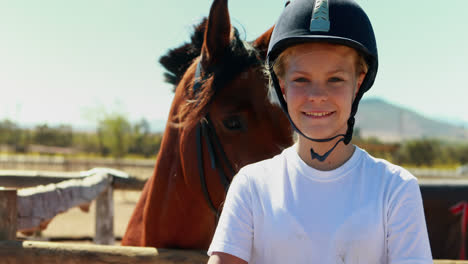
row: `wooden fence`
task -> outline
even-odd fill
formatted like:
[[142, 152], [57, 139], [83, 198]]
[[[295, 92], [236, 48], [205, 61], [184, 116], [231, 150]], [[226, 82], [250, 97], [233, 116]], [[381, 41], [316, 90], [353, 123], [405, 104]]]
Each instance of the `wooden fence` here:
[[43, 155], [39, 156], [21, 155], [0, 155], [0, 170], [28, 170], [51, 171], [82, 171], [97, 167], [102, 167], [118, 169], [133, 174], [149, 177], [154, 169], [155, 159], [123, 159], [101, 158], [76, 158], [65, 156], [51, 156]]
[[[0, 256], [3, 264], [28, 264], [32, 263], [63, 264], [110, 264], [121, 263], [144, 264], [206, 264], [208, 259], [205, 252], [201, 251], [166, 249], [159, 249], [147, 247], [100, 246], [92, 245], [80, 245], [45, 242], [23, 241], [0, 241]], [[468, 261], [454, 260], [434, 260], [434, 264], [468, 264]]]
[[113, 190], [117, 189], [124, 190], [142, 190], [146, 180], [133, 177], [117, 170], [101, 168], [80, 172], [47, 172], [25, 171], [0, 171], [0, 186], [18, 189], [17, 201], [18, 205], [18, 219], [15, 223], [18, 230], [33, 230], [40, 229], [40, 225], [57, 214], [65, 211], [72, 207], [95, 200], [96, 204], [95, 233], [94, 242], [98, 244], [110, 245], [114, 244], [114, 213]]
[[113, 182], [112, 184], [114, 189], [127, 190], [142, 190], [146, 180], [138, 177], [134, 177], [124, 172], [113, 169], [105, 168], [97, 168], [86, 171], [74, 172], [50, 171], [29, 171], [7, 170], [0, 170], [0, 186], [12, 188], [24, 188], [57, 183], [68, 180], [79, 179], [83, 179], [97, 173], [107, 173], [113, 177]]
[[[159, 249], [147, 247], [101, 246], [103, 245], [86, 245], [59, 243], [27, 241], [0, 241], [0, 262], [3, 264], [29, 264], [33, 263], [56, 264], [110, 264], [121, 263], [144, 264], [206, 264], [208, 258], [205, 252], [200, 251]], [[449, 264], [463, 262], [442, 262]]]
[[[18, 210], [17, 205], [18, 198], [16, 189], [10, 188], [0, 188], [0, 195], [0, 233], [0, 259], [2, 264], [25, 264], [36, 263], [59, 264], [82, 264], [80, 263], [95, 264], [126, 263], [143, 264], [199, 264], [206, 263], [208, 258], [205, 251], [161, 249], [146, 247], [134, 247], [91, 245], [29, 241], [16, 241], [16, 235]], [[48, 183], [50, 179], [46, 177]]]
[[[96, 237], [100, 236], [102, 240], [97, 239], [96, 242], [106, 244], [113, 242], [113, 233], [112, 224], [113, 220], [112, 207], [112, 189], [141, 190], [145, 181], [137, 178], [124, 175], [119, 171], [105, 170], [93, 170], [83, 173], [59, 173], [0, 171], [0, 185], [8, 188], [0, 188], [0, 235], [0, 254], [1, 264], [50, 263], [76, 264], [87, 263], [92, 264], [123, 263], [188, 264], [207, 263], [206, 253], [202, 251], [180, 250], [100, 245], [86, 245], [30, 241], [20, 241], [16, 240], [18, 208], [18, 190], [13, 188], [21, 188], [34, 186], [40, 184], [59, 184], [73, 180], [82, 180], [93, 175], [105, 174], [111, 177], [111, 185], [99, 195], [96, 202], [102, 205], [104, 213], [97, 217], [95, 221], [105, 220], [105, 224], [96, 224]], [[448, 186], [454, 189], [452, 195], [463, 197], [467, 192], [468, 180], [460, 179], [448, 179], [442, 180], [420, 180], [422, 192], [437, 192], [434, 186]], [[468, 261], [452, 260], [434, 260], [434, 264], [468, 264]], [[99, 234], [99, 228], [106, 230], [103, 234]], [[102, 206], [97, 205], [97, 210]]]

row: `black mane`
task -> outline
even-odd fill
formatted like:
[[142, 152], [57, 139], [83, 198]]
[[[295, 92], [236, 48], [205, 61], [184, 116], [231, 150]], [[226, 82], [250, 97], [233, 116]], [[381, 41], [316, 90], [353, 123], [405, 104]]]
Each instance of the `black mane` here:
[[159, 62], [166, 70], [165, 74], [164, 72], [165, 81], [169, 83], [174, 85], [173, 92], [178, 84], [182, 78], [184, 74], [195, 58], [200, 55], [203, 43], [206, 24], [207, 19], [206, 18], [196, 26], [194, 26], [194, 31], [192, 34], [190, 43], [186, 43], [179, 47], [174, 49], [171, 49], [164, 55], [159, 59]]
[[[207, 20], [206, 18], [200, 23], [194, 27], [194, 31], [191, 37], [191, 42], [174, 49], [170, 49], [165, 55], [161, 57], [159, 61], [166, 70], [164, 74], [165, 81], [174, 85], [173, 92], [181, 80], [184, 74], [192, 63], [194, 59], [200, 55], [204, 39], [204, 35]], [[238, 32], [234, 27], [234, 38], [231, 42], [227, 52], [223, 58], [223, 62], [214, 69], [205, 69], [205, 73], [214, 74], [216, 87], [222, 87], [225, 82], [232, 80], [232, 78], [244, 70], [248, 67], [262, 63], [259, 59], [258, 51], [253, 48], [250, 44], [240, 39]]]

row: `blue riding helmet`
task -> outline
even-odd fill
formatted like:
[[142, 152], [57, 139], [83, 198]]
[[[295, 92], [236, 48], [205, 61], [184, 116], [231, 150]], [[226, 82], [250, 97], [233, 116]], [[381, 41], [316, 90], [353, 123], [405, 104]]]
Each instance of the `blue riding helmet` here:
[[[370, 20], [362, 8], [354, 0], [293, 0], [287, 3], [274, 28], [269, 45], [267, 56], [267, 61], [270, 66], [269, 70], [276, 93], [283, 111], [287, 114], [293, 128], [301, 135], [310, 140], [318, 142], [325, 142], [330, 141], [340, 136], [344, 137], [338, 141], [333, 148], [323, 155], [319, 155], [311, 149], [312, 159], [317, 159], [323, 162], [340, 141], [342, 141], [347, 144], [351, 141], [355, 119], [354, 117], [357, 111], [359, 102], [365, 92], [369, 90], [373, 84], [377, 73], [378, 65], [378, 56], [375, 36], [373, 30]], [[344, 45], [355, 49], [365, 60], [368, 65], [368, 71], [352, 105], [351, 113], [348, 122], [348, 128], [345, 135], [338, 135], [334, 137], [326, 139], [313, 139], [306, 136], [298, 129], [292, 121], [288, 112], [287, 105], [282, 95], [278, 80], [272, 66], [277, 57], [287, 48], [299, 44], [308, 42], [323, 42]]]

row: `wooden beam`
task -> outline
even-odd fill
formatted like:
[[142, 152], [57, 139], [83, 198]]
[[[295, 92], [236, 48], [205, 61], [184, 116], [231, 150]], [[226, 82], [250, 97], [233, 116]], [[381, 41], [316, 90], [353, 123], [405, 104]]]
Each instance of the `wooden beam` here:
[[62, 181], [74, 179], [83, 178], [79, 172], [66, 172], [44, 171], [28, 171], [6, 170], [0, 170], [0, 186], [16, 188], [22, 188], [33, 187], [39, 185], [45, 185], [53, 183], [57, 183]]
[[142, 191], [147, 179], [144, 179], [133, 177], [126, 178], [114, 177], [113, 184], [114, 189], [123, 190], [127, 190]]
[[18, 216], [18, 230], [23, 231], [32, 231], [40, 228], [41, 224], [48, 221], [60, 213], [64, 212], [73, 207], [92, 202], [100, 194], [111, 186], [112, 178], [107, 174], [97, 174], [84, 178], [65, 181], [55, 184], [43, 185], [32, 188], [19, 189], [17, 203]]
[[463, 200], [468, 200], [468, 179], [464, 178], [454, 179], [447, 178], [445, 179], [441, 178], [439, 179], [418, 179], [420, 187], [423, 200], [438, 200], [451, 201], [452, 203], [456, 203]]
[[[144, 264], [206, 264], [208, 259], [206, 251], [163, 249], [159, 249], [147, 247], [134, 247], [112, 246], [93, 245], [28, 241], [0, 241], [0, 255], [2, 264], [28, 264], [32, 263], [63, 264], [110, 264], [121, 263]], [[468, 264], [467, 260], [434, 260], [434, 264]]]
[[0, 241], [0, 255], [2, 264], [28, 264], [32, 263], [63, 264], [108, 264], [121, 263], [144, 264], [203, 264], [207, 263], [208, 258], [205, 251], [173, 250], [160, 249], [145, 247], [134, 247], [112, 246], [73, 244], [27, 241]]
[[96, 200], [95, 229], [95, 234], [94, 241], [96, 244], [107, 245], [115, 245], [114, 228], [114, 208], [113, 193], [112, 186], [109, 186], [105, 191], [98, 195]]
[[0, 188], [0, 240], [12, 240], [16, 239], [17, 223], [17, 189], [10, 189]]
[[466, 260], [434, 260], [434, 264], [468, 264], [468, 261]]
[[[85, 172], [67, 172], [45, 171], [27, 171], [5, 170], [0, 170], [0, 186], [15, 188], [21, 188], [34, 187], [40, 185], [45, 185], [73, 179], [82, 179], [90, 175]], [[138, 177], [127, 176], [129, 177], [114, 177], [113, 184], [115, 189], [130, 190], [142, 190], [145, 183], [146, 183], [146, 179], [136, 178]]]

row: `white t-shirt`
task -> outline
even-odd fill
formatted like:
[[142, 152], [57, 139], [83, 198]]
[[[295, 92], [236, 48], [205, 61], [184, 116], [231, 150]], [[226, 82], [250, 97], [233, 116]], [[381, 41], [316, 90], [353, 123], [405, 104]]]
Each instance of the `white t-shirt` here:
[[353, 263], [367, 264], [388, 263], [433, 263], [430, 248], [419, 186], [415, 177], [402, 168], [380, 159], [373, 158], [363, 150], [357, 147], [349, 160], [339, 168], [331, 171], [319, 171], [308, 166], [299, 156], [294, 145], [273, 158], [249, 165], [241, 169], [231, 184], [219, 222], [208, 253], [223, 252], [236, 256], [252, 264], [316, 263], [320, 264]]

